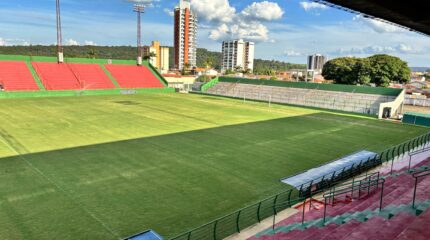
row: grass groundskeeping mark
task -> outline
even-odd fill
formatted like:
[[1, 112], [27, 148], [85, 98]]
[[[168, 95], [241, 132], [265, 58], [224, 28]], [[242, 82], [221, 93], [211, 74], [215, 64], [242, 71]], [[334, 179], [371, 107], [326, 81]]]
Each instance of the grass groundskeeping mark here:
[[196, 95], [166, 94], [141, 94], [143, 95], [77, 97], [26, 99], [3, 99], [0, 111], [1, 140], [0, 145], [0, 230], [0, 239], [119, 239], [147, 229], [154, 229], [166, 237], [170, 237], [283, 190], [287, 187], [279, 182], [280, 178], [287, 176], [362, 149], [381, 151], [390, 146], [427, 132], [425, 128], [390, 123], [364, 117], [293, 107], [250, 102]]

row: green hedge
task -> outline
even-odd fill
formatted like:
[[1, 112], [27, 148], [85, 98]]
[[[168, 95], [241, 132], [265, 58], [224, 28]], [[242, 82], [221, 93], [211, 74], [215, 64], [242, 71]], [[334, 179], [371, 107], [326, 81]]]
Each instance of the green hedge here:
[[377, 87], [357, 86], [353, 85], [329, 84], [323, 84], [304, 82], [291, 82], [271, 80], [248, 79], [244, 78], [224, 77], [219, 77], [219, 82], [232, 82], [246, 84], [262, 85], [273, 86], [294, 88], [313, 89], [329, 91], [346, 92], [354, 93], [373, 94], [388, 96], [398, 96], [402, 91], [402, 89], [387, 88]]

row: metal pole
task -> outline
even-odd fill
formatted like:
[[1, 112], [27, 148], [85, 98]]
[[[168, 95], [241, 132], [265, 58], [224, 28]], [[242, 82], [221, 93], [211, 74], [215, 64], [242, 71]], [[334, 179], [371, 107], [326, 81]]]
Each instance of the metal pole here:
[[240, 232], [240, 228], [239, 223], [241, 211], [241, 209], [238, 213], [236, 221], [236, 226], [237, 232], [241, 233]]
[[415, 176], [415, 181], [414, 188], [413, 197], [412, 208], [415, 208], [416, 191], [418, 182], [418, 178], [416, 177]]
[[272, 230], [276, 229], [275, 228], [275, 221], [276, 215], [273, 215], [273, 217]]
[[214, 225], [214, 229], [213, 234], [214, 240], [216, 240], [217, 239], [216, 232], [218, 221], [219, 220], [216, 220]]
[[409, 154], [409, 163], [408, 170], [409, 172], [411, 168], [411, 164], [412, 156], [409, 152], [408, 156]]
[[[383, 198], [384, 186], [384, 182], [383, 180], [381, 189], [380, 202], [380, 211], [382, 211]], [[379, 182], [376, 183], [379, 184]]]
[[258, 206], [257, 213], [257, 217], [259, 224], [261, 221], [260, 214], [260, 210], [262, 202], [260, 202]]
[[56, 18], [57, 24], [57, 49], [58, 53], [62, 52], [62, 36], [61, 17], [60, 4], [60, 0], [56, 0], [56, 8], [57, 20]]
[[137, 43], [138, 53], [138, 57], [141, 57], [142, 56], [141, 51], [141, 13], [138, 9], [137, 14]]
[[302, 226], [304, 223], [305, 213], [306, 197], [303, 204], [302, 222]]
[[326, 219], [326, 210], [327, 202], [327, 198], [325, 198], [324, 205], [324, 212], [323, 223], [325, 223]]

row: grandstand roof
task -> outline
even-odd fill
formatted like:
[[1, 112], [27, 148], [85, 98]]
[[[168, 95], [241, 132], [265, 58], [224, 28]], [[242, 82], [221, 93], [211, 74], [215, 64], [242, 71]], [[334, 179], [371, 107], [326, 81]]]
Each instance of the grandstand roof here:
[[329, 3], [344, 7], [364, 14], [367, 17], [384, 19], [391, 22], [408, 28], [412, 31], [416, 31], [430, 36], [430, 15], [426, 14], [425, 10], [430, 9], [430, 1], [416, 0], [403, 1], [381, 0], [356, 0], [352, 1], [336, 0], [331, 0], [321, 1], [317, 1], [325, 4]]

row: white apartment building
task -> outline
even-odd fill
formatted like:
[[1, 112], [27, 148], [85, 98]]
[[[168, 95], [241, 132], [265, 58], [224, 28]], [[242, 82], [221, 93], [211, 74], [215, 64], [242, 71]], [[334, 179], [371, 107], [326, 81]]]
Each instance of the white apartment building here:
[[327, 60], [328, 59], [324, 56], [320, 54], [313, 54], [315, 55], [308, 56], [308, 70], [314, 71], [318, 74], [322, 72], [323, 67]]
[[226, 41], [222, 42], [222, 73], [229, 69], [231, 70], [235, 70], [239, 69], [247, 71], [252, 72], [254, 68], [254, 53], [255, 47], [253, 42], [246, 42], [241, 39], [240, 40]]

